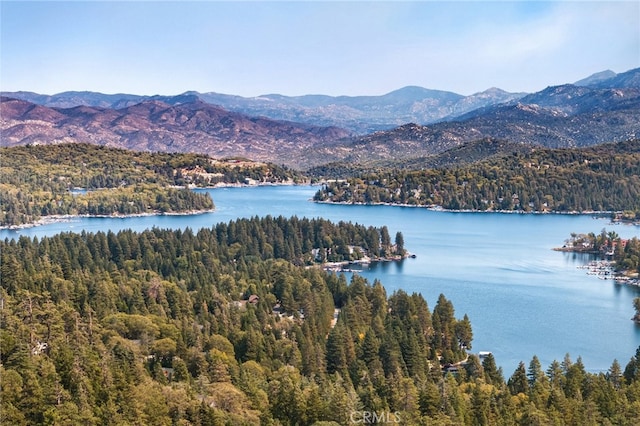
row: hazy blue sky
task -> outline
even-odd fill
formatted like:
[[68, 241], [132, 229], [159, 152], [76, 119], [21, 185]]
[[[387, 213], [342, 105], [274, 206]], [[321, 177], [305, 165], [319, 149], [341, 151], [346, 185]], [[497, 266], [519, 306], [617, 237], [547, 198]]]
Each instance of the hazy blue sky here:
[[271, 93], [285, 94], [380, 95], [410, 84], [468, 95], [495, 86], [510, 91], [538, 91], [549, 85], [568, 83], [609, 68], [618, 73], [640, 66], [640, 5], [639, 1], [471, 2], [371, 2], [221, 2], [205, 1], [195, 2], [137, 1], [14, 2], [1, 0], [0, 90], [11, 91], [23, 90], [49, 94], [70, 90], [173, 95], [189, 90], [254, 96]]

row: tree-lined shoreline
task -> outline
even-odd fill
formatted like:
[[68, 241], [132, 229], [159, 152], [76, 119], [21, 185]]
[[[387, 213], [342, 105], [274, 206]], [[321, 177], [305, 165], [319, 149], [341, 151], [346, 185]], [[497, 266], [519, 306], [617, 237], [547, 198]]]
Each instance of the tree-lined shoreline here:
[[215, 206], [209, 195], [195, 192], [189, 188], [204, 187], [214, 187], [219, 184], [233, 185], [288, 184], [308, 181], [301, 173], [283, 167], [236, 158], [218, 160], [204, 155], [151, 153], [129, 151], [88, 144], [60, 144], [56, 145], [34, 145], [0, 149], [0, 203], [4, 207], [0, 213], [0, 225], [4, 228], [36, 223], [42, 218], [67, 216], [122, 217], [151, 214], [186, 213], [212, 210]]
[[370, 172], [346, 179], [327, 180], [314, 196], [314, 201], [354, 204], [384, 204], [433, 207], [452, 211], [589, 212], [608, 212], [619, 215], [630, 221], [640, 221], [640, 139], [580, 149], [558, 149], [532, 148], [527, 152], [515, 152], [494, 157], [471, 164], [422, 170], [382, 169], [378, 172]]

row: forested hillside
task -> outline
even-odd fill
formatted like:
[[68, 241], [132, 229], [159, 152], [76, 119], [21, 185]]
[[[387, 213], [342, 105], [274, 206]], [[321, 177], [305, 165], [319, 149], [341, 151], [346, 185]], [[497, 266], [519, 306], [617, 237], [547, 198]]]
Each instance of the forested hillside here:
[[417, 170], [452, 167], [465, 165], [488, 159], [518, 152], [526, 153], [531, 151], [531, 146], [490, 138], [485, 138], [453, 148], [439, 154], [423, 157], [403, 158], [381, 161], [373, 161], [358, 163], [343, 161], [328, 163], [308, 169], [306, 173], [310, 176], [320, 179], [343, 179], [378, 173], [382, 170], [396, 169], [403, 170]]
[[278, 166], [235, 159], [220, 161], [203, 155], [151, 153], [136, 152], [85, 144], [64, 144], [59, 145], [0, 148], [0, 203], [3, 207], [0, 213], [0, 226], [9, 226], [30, 223], [49, 215], [118, 215], [196, 211], [212, 209], [214, 204], [208, 195], [195, 193], [183, 187], [188, 185], [207, 186], [222, 183], [277, 183], [298, 181], [304, 178], [300, 174]]
[[[344, 277], [295, 264], [313, 263], [313, 249], [338, 250], [341, 244], [359, 246], [368, 252], [382, 249], [382, 229], [318, 220], [266, 217], [240, 220], [197, 231], [152, 229], [142, 232], [65, 233], [39, 239], [23, 238], [1, 242], [0, 374], [2, 378], [0, 423], [15, 425], [55, 424], [252, 425], [346, 425], [375, 413], [393, 424], [419, 425], [635, 424], [640, 412], [640, 348], [623, 370], [616, 360], [607, 374], [589, 374], [579, 358], [573, 363], [569, 356], [544, 370], [535, 356], [526, 368], [523, 362], [507, 381], [490, 354], [482, 363], [472, 354], [465, 364], [453, 364], [466, 359], [473, 335], [469, 318], [457, 319], [451, 302], [441, 295], [430, 310], [422, 296], [398, 291], [388, 296], [380, 282], [369, 283], [356, 275], [349, 284]], [[459, 372], [443, 374], [444, 365]]]
[[625, 142], [582, 149], [555, 149], [533, 148], [526, 152], [518, 151], [466, 165], [411, 171], [395, 169], [363, 174], [357, 177], [327, 183], [313, 198], [317, 201], [376, 204], [385, 203], [430, 206], [438, 206], [448, 209], [531, 211], [550, 211], [567, 212], [640, 210], [640, 139]]

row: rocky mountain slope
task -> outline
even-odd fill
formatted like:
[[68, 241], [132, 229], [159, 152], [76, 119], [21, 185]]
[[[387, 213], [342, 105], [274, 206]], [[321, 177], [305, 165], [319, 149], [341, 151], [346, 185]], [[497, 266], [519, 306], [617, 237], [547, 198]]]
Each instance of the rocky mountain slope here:
[[310, 95], [290, 97], [277, 94], [272, 94], [249, 98], [225, 94], [188, 92], [175, 96], [141, 96], [125, 94], [108, 95], [92, 92], [66, 92], [50, 96], [29, 92], [7, 92], [2, 95], [24, 100], [44, 106], [59, 108], [70, 108], [82, 105], [87, 106], [117, 109], [128, 107], [141, 102], [154, 100], [173, 105], [200, 101], [221, 107], [227, 110], [253, 116], [259, 116], [277, 120], [291, 121], [319, 126], [346, 128], [355, 133], [364, 134], [379, 130], [392, 128], [410, 122], [425, 124], [434, 122], [447, 117], [455, 117], [480, 107], [498, 104], [523, 97], [525, 93], [511, 93], [495, 88], [469, 96], [464, 96], [451, 92], [427, 89], [414, 86], [410, 86], [379, 96], [340, 96]]
[[349, 135], [347, 130], [250, 117], [197, 101], [173, 106], [159, 101], [147, 101], [120, 109], [80, 106], [69, 108], [50, 108], [24, 101], [2, 97], [1, 102], [1, 116], [0, 125], [3, 146], [45, 143], [84, 142], [143, 151], [206, 153], [215, 157], [242, 156], [257, 160], [272, 160], [281, 164], [295, 165], [300, 164], [300, 156], [315, 145], [326, 145]]
[[[579, 147], [638, 138], [640, 134], [640, 96], [610, 111], [592, 111], [571, 115], [562, 112], [556, 109], [548, 109], [532, 104], [518, 104], [511, 106], [502, 106], [458, 121], [442, 122], [427, 127], [411, 123], [389, 131], [379, 132], [356, 138], [347, 143], [332, 147], [332, 152], [337, 153], [347, 161], [371, 161], [375, 160], [404, 159], [438, 154], [452, 148], [486, 137], [501, 139], [516, 143], [549, 147]], [[331, 152], [316, 152], [317, 157], [327, 157]]]
[[[355, 138], [331, 149], [347, 161], [360, 161], [403, 160], [423, 156], [435, 155], [464, 144], [484, 138], [493, 138], [516, 143], [556, 148], [589, 146], [602, 143], [628, 140], [640, 137], [640, 68], [621, 74], [596, 75], [582, 81], [591, 84], [587, 86], [565, 85], [549, 87], [539, 92], [527, 95], [515, 101], [479, 108], [450, 120], [436, 123], [427, 126], [411, 123], [386, 131], [381, 131]], [[319, 156], [326, 157], [329, 152], [319, 152]]]
[[[237, 108], [247, 107], [247, 98], [190, 92], [174, 97], [137, 97], [133, 95], [103, 95], [87, 92], [69, 92], [51, 97], [24, 92], [18, 94], [35, 102], [6, 98], [2, 98], [2, 143], [6, 146], [33, 143], [85, 142], [138, 150], [205, 153], [216, 157], [239, 156], [301, 168], [337, 161], [361, 162], [392, 161], [435, 155], [473, 141], [491, 138], [522, 144], [552, 147], [578, 147], [637, 138], [640, 134], [640, 68], [620, 74], [606, 72], [593, 75], [574, 84], [555, 86], [506, 102], [494, 103], [512, 95], [495, 88], [470, 97], [409, 86], [381, 97], [351, 97], [305, 96], [297, 98], [269, 95], [259, 101], [286, 116], [323, 123], [331, 122], [332, 113], [344, 122], [356, 123], [366, 112], [368, 121], [363, 126], [391, 117], [402, 125], [390, 129], [357, 136], [342, 128], [276, 120], [233, 112], [203, 101], [203, 96], [211, 102], [225, 98]], [[38, 103], [70, 104], [87, 101], [95, 106], [82, 105], [66, 108], [42, 106]], [[439, 122], [426, 125], [410, 118], [444, 116]], [[300, 104], [311, 110], [328, 112], [323, 115], [297, 114]], [[256, 115], [262, 111], [253, 103]]]
[[[141, 102], [154, 100], [173, 105], [200, 101], [219, 106], [227, 110], [253, 116], [261, 116], [277, 120], [291, 121], [321, 126], [335, 126], [348, 129], [356, 134], [366, 134], [381, 130], [387, 130], [411, 122], [425, 125], [444, 120], [451, 120], [478, 109], [518, 101], [530, 104], [533, 100], [521, 100], [527, 93], [510, 93], [495, 87], [467, 96], [440, 90], [432, 90], [414, 86], [408, 86], [380, 96], [332, 96], [320, 95], [286, 96], [278, 94], [270, 94], [253, 97], [244, 97], [212, 92], [202, 93], [191, 91], [175, 96], [144, 96], [128, 94], [108, 94], [72, 91], [51, 95], [45, 95], [29, 92], [5, 92], [4, 96], [25, 100], [39, 105], [60, 108], [72, 108], [80, 105], [115, 109], [128, 107]], [[620, 74], [607, 70], [575, 82], [574, 86], [593, 88], [640, 88], [640, 77], [637, 69]]]

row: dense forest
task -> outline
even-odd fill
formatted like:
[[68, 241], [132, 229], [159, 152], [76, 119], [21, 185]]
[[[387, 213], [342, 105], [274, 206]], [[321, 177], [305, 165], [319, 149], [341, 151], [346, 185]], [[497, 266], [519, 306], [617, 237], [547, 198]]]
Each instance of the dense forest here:
[[0, 214], [0, 226], [12, 226], [30, 223], [51, 215], [121, 215], [197, 211], [213, 209], [213, 202], [209, 196], [188, 190], [186, 186], [211, 186], [222, 183], [232, 184], [297, 182], [305, 179], [299, 173], [276, 165], [252, 162], [240, 159], [217, 160], [202, 155], [135, 152], [87, 144], [59, 144], [0, 148], [0, 203], [2, 207]]
[[151, 229], [143, 232], [64, 233], [39, 239], [26, 237], [0, 242], [0, 358], [1, 394], [0, 423], [15, 425], [55, 424], [252, 425], [341, 425], [369, 422], [412, 425], [432, 425], [635, 424], [640, 416], [640, 347], [624, 368], [614, 359], [608, 373], [588, 373], [579, 357], [575, 362], [568, 356], [544, 369], [535, 355], [506, 378], [491, 354], [481, 360], [471, 353], [473, 334], [469, 317], [456, 318], [453, 304], [442, 294], [430, 309], [423, 296], [398, 291], [388, 295], [380, 282], [370, 283], [356, 275], [348, 283], [344, 276], [328, 273], [315, 266], [317, 252], [351, 254], [350, 246], [369, 253], [386, 251], [382, 229], [319, 220], [267, 217], [239, 220], [196, 231]]
[[516, 151], [511, 154], [498, 156], [470, 164], [422, 170], [386, 169], [373, 173], [367, 173], [344, 180], [332, 180], [325, 184], [313, 198], [317, 201], [372, 204], [385, 203], [441, 207], [446, 209], [492, 211], [498, 210], [534, 212], [554, 211], [559, 212], [578, 211], [628, 211], [627, 216], [635, 216], [640, 220], [640, 139], [582, 149], [559, 149], [531, 148], [528, 152]]
[[347, 161], [332, 162], [313, 167], [306, 170], [306, 174], [317, 179], [341, 179], [379, 172], [386, 169], [412, 170], [435, 169], [474, 163], [494, 157], [518, 152], [526, 153], [532, 150], [531, 145], [514, 143], [494, 138], [485, 138], [466, 143], [438, 154], [428, 156], [407, 158], [396, 158], [355, 163]]

